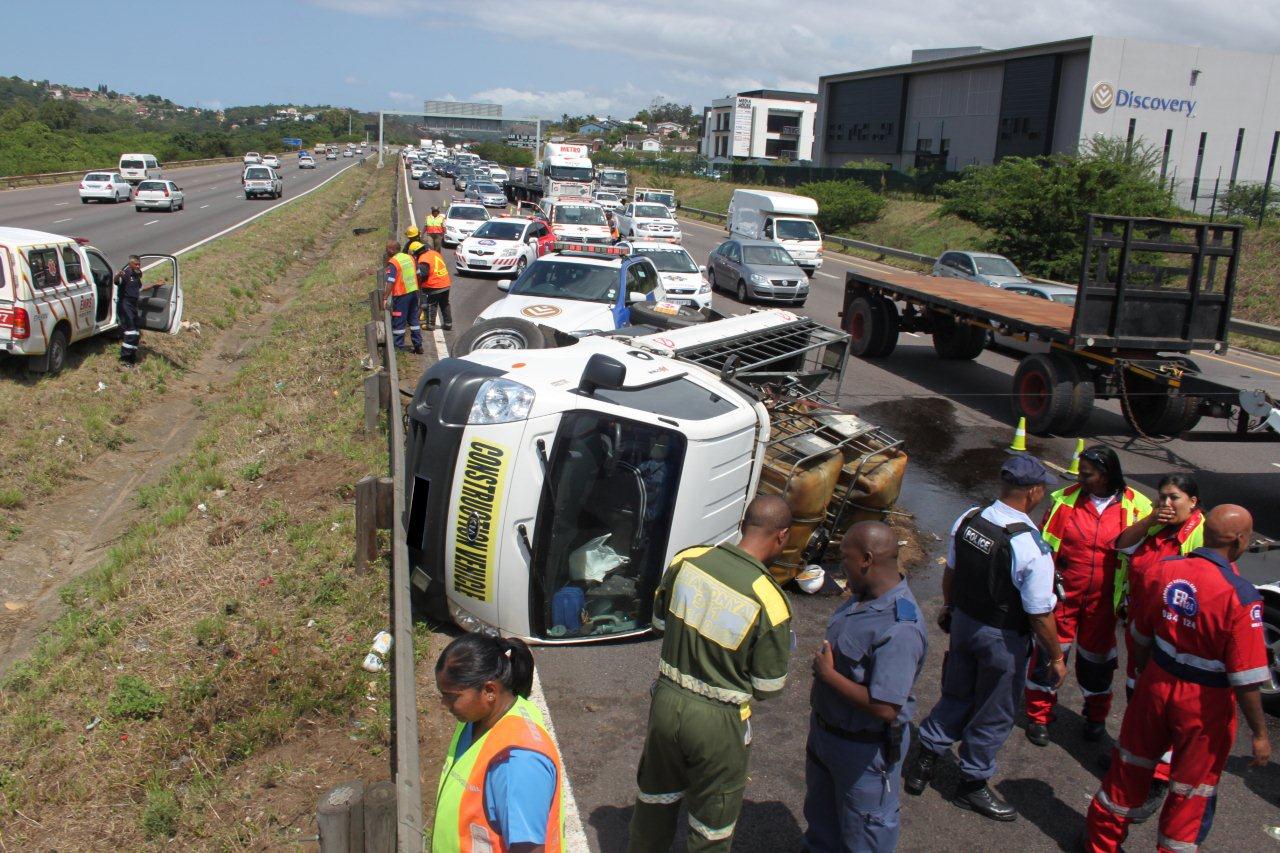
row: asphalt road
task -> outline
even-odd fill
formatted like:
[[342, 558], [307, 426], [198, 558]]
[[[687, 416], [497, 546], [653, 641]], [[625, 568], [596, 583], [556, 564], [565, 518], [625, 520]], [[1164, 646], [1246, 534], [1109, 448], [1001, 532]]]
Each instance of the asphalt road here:
[[315, 170], [299, 170], [295, 155], [281, 155], [284, 196], [279, 201], [266, 199], [245, 200], [241, 186], [242, 165], [237, 163], [169, 170], [164, 173], [185, 191], [185, 209], [174, 213], [151, 210], [137, 212], [131, 203], [80, 202], [77, 183], [7, 190], [0, 193], [0, 225], [20, 227], [88, 238], [116, 266], [122, 265], [130, 253], [173, 253], [284, 202], [334, 176], [341, 170], [359, 162], [359, 158], [341, 158], [336, 161], [318, 160]]
[[[945, 362], [935, 358], [929, 338], [904, 335], [894, 356], [882, 362], [849, 361], [841, 403], [907, 440], [912, 458], [898, 509], [911, 513], [929, 552], [915, 564], [905, 566], [931, 628], [929, 653], [917, 689], [921, 716], [937, 701], [945, 637], [932, 627], [940, 601], [942, 540], [954, 518], [967, 507], [993, 498], [992, 480], [1013, 433], [1008, 398], [1015, 360], [990, 350], [972, 362]], [[657, 643], [651, 640], [608, 645], [538, 649], [538, 667], [587, 831], [594, 848], [607, 853], [624, 849], [651, 683], [657, 669]], [[1097, 748], [1080, 739], [1082, 697], [1072, 677], [1065, 688], [1049, 748], [1035, 748], [1017, 728], [1002, 753], [995, 786], [1022, 814], [1017, 822], [999, 825], [945, 802], [959, 778], [953, 763], [923, 797], [904, 797], [901, 851], [995, 850], [1047, 851], [1072, 849], [1102, 772], [1096, 763]], [[792, 595], [799, 646], [792, 660], [790, 685], [782, 698], [756, 707], [751, 778], [733, 849], [776, 853], [798, 849], [803, 828], [804, 758], [811, 657], [836, 600]], [[1233, 500], [1253, 510], [1260, 531], [1279, 538], [1280, 445], [1176, 441], [1158, 445], [1131, 435], [1114, 401], [1100, 404], [1080, 436], [1116, 448], [1131, 479], [1151, 493], [1160, 475], [1173, 470], [1193, 472], [1209, 505]], [[1280, 766], [1247, 770], [1248, 739], [1240, 736], [1221, 785], [1214, 831], [1204, 849], [1266, 849], [1261, 827], [1275, 818], [1280, 794]], [[1224, 357], [1195, 356], [1210, 376], [1280, 393], [1280, 361], [1234, 350]], [[874, 263], [828, 255], [803, 313], [837, 326], [845, 269], [877, 267]], [[452, 296], [456, 323], [449, 342], [501, 294], [490, 280], [455, 275]], [[726, 236], [722, 227], [685, 219], [685, 245], [699, 262]], [[1075, 445], [1070, 438], [1029, 439], [1031, 451], [1065, 464]], [[419, 221], [432, 202], [445, 203], [451, 194], [411, 189]], [[1130, 849], [1153, 848], [1156, 828], [1154, 820], [1131, 834]], [[1124, 709], [1123, 680], [1108, 725], [1117, 734]], [[716, 294], [716, 307], [731, 314], [744, 310], [730, 296]], [[1280, 577], [1280, 566], [1273, 559], [1254, 580]], [[1280, 749], [1280, 725], [1271, 719], [1272, 740]]]

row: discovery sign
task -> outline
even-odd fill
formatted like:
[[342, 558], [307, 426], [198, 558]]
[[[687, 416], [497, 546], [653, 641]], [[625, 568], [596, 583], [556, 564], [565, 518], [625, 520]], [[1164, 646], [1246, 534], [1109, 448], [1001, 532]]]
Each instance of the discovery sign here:
[[1198, 102], [1181, 98], [1170, 98], [1145, 94], [1131, 89], [1117, 88], [1107, 81], [1099, 81], [1092, 89], [1090, 100], [1095, 109], [1104, 112], [1112, 107], [1174, 112], [1191, 117]]

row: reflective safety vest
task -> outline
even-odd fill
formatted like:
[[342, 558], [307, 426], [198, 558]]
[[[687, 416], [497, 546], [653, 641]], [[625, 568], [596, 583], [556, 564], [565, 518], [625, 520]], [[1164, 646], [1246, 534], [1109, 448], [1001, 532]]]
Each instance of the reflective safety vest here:
[[[1176, 555], [1185, 556], [1204, 545], [1205, 515], [1196, 508], [1171, 538], [1176, 544]], [[1117, 570], [1114, 591], [1114, 605], [1117, 611], [1125, 604], [1129, 594], [1129, 560], [1122, 563]], [[1153, 524], [1147, 529], [1146, 537], [1131, 557], [1138, 557], [1144, 549], [1153, 544], [1154, 538], [1163, 532], [1169, 525]], [[1158, 549], [1157, 560], [1161, 557], [1175, 556], [1175, 550], [1166, 547]]]
[[428, 215], [424, 221], [424, 232], [430, 234], [435, 233], [444, 233], [444, 227], [445, 217], [442, 213], [437, 215]]
[[[1084, 492], [1078, 482], [1054, 492], [1051, 498], [1052, 504], [1042, 527], [1042, 539], [1056, 555], [1060, 549], [1071, 512]], [[1152, 508], [1151, 500], [1127, 486], [1119, 500], [1123, 516], [1122, 529], [1126, 529], [1138, 519], [1148, 514]], [[1115, 590], [1120, 588], [1122, 578], [1127, 585], [1129, 558], [1127, 554], [1117, 554], [1117, 562]], [[1112, 604], [1117, 606], [1121, 599], [1115, 598]]]
[[418, 290], [418, 284], [415, 265], [412, 257], [406, 253], [400, 252], [393, 256], [390, 262], [395, 272], [395, 278], [392, 289], [392, 296], [402, 296]]
[[429, 250], [420, 254], [418, 258], [418, 265], [428, 267], [428, 275], [420, 282], [422, 287], [426, 289], [439, 289], [451, 287], [451, 279], [447, 265], [443, 257], [437, 251]]
[[503, 757], [512, 749], [523, 749], [538, 753], [552, 762], [556, 772], [555, 789], [547, 822], [547, 836], [544, 842], [546, 853], [562, 853], [564, 849], [564, 819], [561, 799], [564, 773], [559, 752], [547, 730], [541, 713], [528, 699], [517, 697], [513, 706], [495, 725], [460, 756], [455, 755], [465, 724], [458, 724], [448, 749], [438, 787], [431, 851], [435, 853], [503, 853], [509, 848], [488, 820], [484, 799], [485, 780], [490, 766], [496, 758]]

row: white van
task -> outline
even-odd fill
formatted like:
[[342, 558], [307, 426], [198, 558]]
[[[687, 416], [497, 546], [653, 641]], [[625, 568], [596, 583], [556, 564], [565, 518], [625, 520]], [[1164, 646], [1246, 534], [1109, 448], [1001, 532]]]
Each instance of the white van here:
[[754, 239], [772, 240], [784, 247], [800, 267], [811, 277], [822, 265], [823, 242], [821, 232], [813, 219], [819, 212], [818, 203], [810, 197], [772, 191], [735, 189], [729, 205], [726, 225], [730, 233]]
[[[0, 227], [0, 354], [23, 357], [31, 371], [56, 373], [65, 365], [69, 344], [118, 328], [114, 280], [115, 271], [104, 254], [81, 239], [21, 228]], [[157, 262], [163, 268], [156, 280], [145, 285], [139, 304], [142, 329], [177, 335], [184, 310], [178, 260], [173, 255], [145, 254], [140, 256], [144, 266]]]
[[158, 179], [162, 178], [162, 169], [154, 155], [136, 153], [122, 154], [119, 163], [119, 172], [128, 182], [135, 185], [143, 180]]

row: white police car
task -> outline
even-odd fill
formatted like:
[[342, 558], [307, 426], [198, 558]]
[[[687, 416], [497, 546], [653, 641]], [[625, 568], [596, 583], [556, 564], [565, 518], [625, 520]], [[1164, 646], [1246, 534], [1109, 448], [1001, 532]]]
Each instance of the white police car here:
[[501, 217], [487, 220], [474, 232], [460, 243], [455, 252], [455, 268], [458, 273], [503, 273], [518, 276], [538, 257], [539, 239], [548, 233], [546, 226], [539, 221], [523, 217]]
[[706, 321], [708, 315], [689, 306], [679, 306], [665, 301], [665, 293], [655, 263], [647, 257], [635, 256], [625, 247], [559, 242], [551, 252], [529, 265], [518, 279], [500, 281], [497, 286], [508, 295], [484, 309], [473, 326], [459, 337], [452, 350], [460, 355], [479, 349], [541, 349], [551, 344], [557, 332], [578, 337], [638, 325], [672, 328]]
[[634, 255], [648, 258], [654, 262], [668, 301], [680, 305], [690, 305], [699, 309], [709, 309], [712, 303], [711, 287], [704, 274], [706, 269], [697, 264], [687, 250], [680, 245], [672, 242], [635, 240], [618, 244], [629, 247]]
[[489, 220], [490, 215], [487, 209], [480, 203], [456, 201], [451, 203], [446, 212], [442, 242], [447, 246], [456, 246], [473, 233], [485, 222]]

